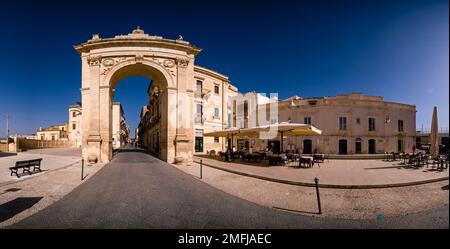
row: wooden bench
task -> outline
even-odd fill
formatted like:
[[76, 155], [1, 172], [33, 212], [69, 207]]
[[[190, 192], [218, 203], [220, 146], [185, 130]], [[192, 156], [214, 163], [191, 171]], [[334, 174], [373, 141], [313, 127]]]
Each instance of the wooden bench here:
[[33, 172], [37, 171], [41, 172], [41, 168], [40, 167], [42, 159], [41, 157], [40, 159], [36, 159], [23, 161], [18, 161], [16, 162], [14, 167], [10, 167], [11, 173], [11, 177], [14, 173], [19, 179], [20, 177], [17, 170], [22, 169], [23, 169], [22, 173], [28, 172], [30, 175], [32, 174], [30, 168], [33, 167]]

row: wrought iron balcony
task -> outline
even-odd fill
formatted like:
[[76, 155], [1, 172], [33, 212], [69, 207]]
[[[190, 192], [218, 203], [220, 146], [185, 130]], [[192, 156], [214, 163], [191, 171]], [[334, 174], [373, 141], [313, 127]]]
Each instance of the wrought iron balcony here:
[[195, 124], [203, 124], [203, 115], [201, 114], [196, 113], [194, 117], [195, 119]]

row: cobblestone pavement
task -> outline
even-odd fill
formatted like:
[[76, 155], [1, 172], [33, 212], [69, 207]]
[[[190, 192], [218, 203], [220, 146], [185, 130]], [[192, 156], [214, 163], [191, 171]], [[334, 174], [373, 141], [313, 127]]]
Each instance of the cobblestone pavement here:
[[384, 161], [380, 159], [376, 160], [330, 160], [323, 163], [316, 164], [311, 168], [304, 168], [281, 166], [272, 166], [268, 167], [267, 164], [260, 163], [256, 163], [249, 164], [245, 162], [238, 161], [238, 163], [230, 163], [203, 157], [196, 157], [195, 161], [202, 159], [204, 163], [230, 170], [267, 177], [297, 182], [314, 183], [314, 178], [318, 176], [321, 184], [344, 185], [379, 185], [405, 183], [430, 180], [449, 177], [449, 170], [438, 170], [431, 165], [418, 168], [403, 165], [403, 161]]
[[[440, 181], [440, 182], [404, 187], [368, 189], [346, 189], [320, 188], [322, 211], [321, 217], [356, 219], [374, 219], [379, 216], [390, 217], [408, 215], [448, 205], [449, 200], [448, 181]], [[314, 187], [297, 186], [274, 182], [244, 176], [209, 167], [203, 165], [202, 176], [202, 181], [225, 192], [243, 199], [268, 207], [289, 210], [308, 215], [317, 216], [318, 207], [316, 191]], [[198, 163], [192, 163], [188, 165], [173, 165], [177, 168], [195, 177], [199, 177], [200, 170]]]
[[105, 166], [95, 175], [59, 201], [42, 211], [11, 226], [11, 228], [444, 228], [448, 228], [448, 205], [438, 208], [405, 216], [382, 219], [357, 220], [313, 217], [277, 210], [259, 205], [228, 194], [209, 185], [149, 155], [139, 152], [123, 152], [117, 154], [113, 161]]
[[[31, 150], [26, 152], [12, 153], [11, 154], [5, 153], [1, 153], [7, 156], [0, 156], [0, 186], [18, 181], [29, 178], [36, 177], [49, 172], [50, 171], [70, 166], [80, 161], [81, 159], [81, 149], [65, 148], [57, 148], [55, 149], [47, 149]], [[41, 168], [43, 172], [39, 173], [34, 173], [31, 175], [25, 174], [18, 178], [14, 175], [11, 177], [9, 167], [14, 166], [16, 161], [28, 160], [42, 158], [41, 164]], [[18, 170], [20, 174], [23, 170]]]
[[87, 164], [84, 168], [84, 181], [81, 180], [81, 163], [77, 162], [71, 166], [51, 171], [45, 174], [38, 175], [38, 176], [0, 186], [0, 228], [6, 227], [34, 214], [44, 209], [62, 198], [82, 183], [86, 181], [102, 168], [102, 165], [88, 166]]

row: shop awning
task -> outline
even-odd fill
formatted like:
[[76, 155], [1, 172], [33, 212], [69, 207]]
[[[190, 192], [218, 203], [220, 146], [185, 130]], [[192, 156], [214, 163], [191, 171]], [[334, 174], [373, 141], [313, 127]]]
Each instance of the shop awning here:
[[250, 128], [232, 128], [206, 133], [204, 133], [204, 136], [211, 137], [227, 137], [232, 135], [236, 137], [250, 137], [248, 136], [256, 137], [260, 136], [260, 138], [282, 135], [289, 136], [304, 136], [321, 135], [322, 131], [314, 126], [306, 124], [294, 123], [278, 123], [274, 124]]

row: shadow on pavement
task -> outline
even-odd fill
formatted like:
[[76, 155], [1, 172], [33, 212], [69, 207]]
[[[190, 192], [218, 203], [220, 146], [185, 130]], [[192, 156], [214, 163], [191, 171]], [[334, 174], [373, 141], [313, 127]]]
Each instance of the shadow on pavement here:
[[0, 157], [1, 157], [16, 156], [17, 154], [18, 153], [6, 152], [0, 152]]
[[20, 197], [0, 205], [0, 222], [2, 222], [10, 218], [11, 218], [17, 214], [22, 212], [25, 210], [30, 208], [40, 201], [43, 197]]
[[298, 210], [288, 209], [274, 206], [273, 207], [274, 209], [290, 212], [304, 214], [319, 214], [319, 212], [302, 211]]
[[[19, 177], [18, 178], [26, 176], [30, 176], [34, 175], [48, 171], [50, 170], [46, 169], [43, 169], [40, 171], [31, 171], [31, 174], [27, 172], [20, 172], [20, 173], [18, 172]], [[15, 177], [16, 177], [16, 175], [12, 175]]]
[[9, 192], [17, 192], [21, 190], [20, 188], [9, 188], [11, 189], [7, 189], [2, 193], [0, 193], [0, 195], [5, 194]]
[[122, 153], [137, 152], [153, 156], [157, 157], [160, 156], [156, 154], [146, 150], [142, 148], [136, 147], [125, 147], [127, 148], [123, 148], [115, 149], [113, 150], [113, 154], [114, 156], [118, 154], [118, 153]]

